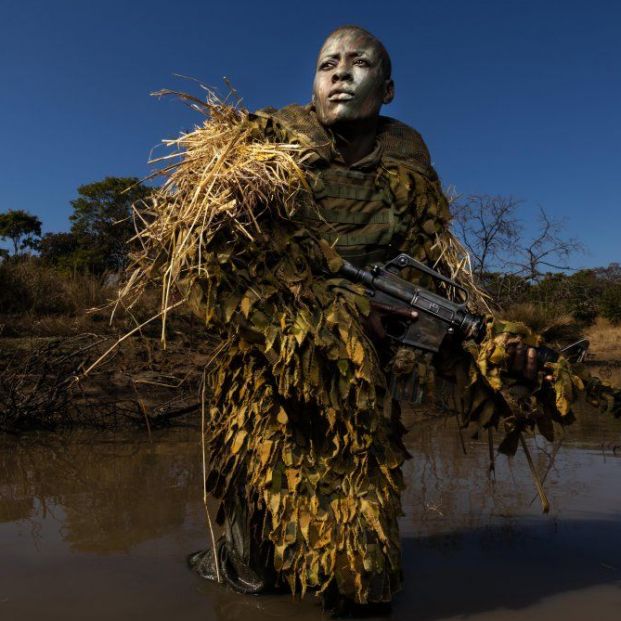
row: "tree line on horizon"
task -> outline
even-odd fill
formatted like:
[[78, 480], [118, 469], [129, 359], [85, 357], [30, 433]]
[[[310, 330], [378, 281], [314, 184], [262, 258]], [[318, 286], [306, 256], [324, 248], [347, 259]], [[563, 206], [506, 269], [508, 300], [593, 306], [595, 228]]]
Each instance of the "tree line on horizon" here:
[[[79, 186], [77, 190], [78, 197], [70, 202], [74, 212], [69, 216], [70, 228], [67, 232], [41, 234], [42, 223], [38, 217], [22, 210], [10, 210], [0, 214], [0, 238], [11, 242], [13, 249], [12, 257], [29, 250], [36, 251], [39, 259], [44, 262], [65, 269], [101, 275], [107, 272], [119, 272], [125, 267], [128, 256], [128, 241], [135, 233], [132, 217], [132, 204], [138, 204], [148, 198], [152, 190], [134, 177], [107, 177], [103, 180]], [[10, 254], [5, 250], [3, 254], [5, 258]]]
[[[614, 323], [621, 323], [621, 264], [613, 263], [606, 267], [570, 270], [571, 259], [584, 249], [579, 242], [566, 236], [562, 222], [554, 220], [541, 208], [535, 233], [527, 235], [520, 212], [520, 202], [505, 196], [477, 195], [451, 198], [454, 231], [470, 254], [473, 271], [478, 281], [502, 309], [521, 304], [533, 304], [552, 317], [561, 313], [569, 313], [581, 324], [591, 324], [599, 314]], [[103, 280], [107, 275], [121, 273], [128, 263], [129, 241], [135, 234], [132, 205], [146, 202], [153, 190], [133, 177], [107, 177], [77, 188], [77, 198], [71, 201], [70, 229], [66, 232], [41, 234], [42, 224], [38, 217], [22, 210], [9, 210], [0, 214], [0, 239], [10, 242], [13, 251], [0, 250], [0, 257], [5, 258], [0, 265], [0, 312], [17, 309], [20, 304], [5, 302], [10, 296], [10, 282], [3, 283], [2, 270], [8, 269], [11, 263], [28, 261], [34, 269], [52, 269], [63, 279], [86, 274]]]

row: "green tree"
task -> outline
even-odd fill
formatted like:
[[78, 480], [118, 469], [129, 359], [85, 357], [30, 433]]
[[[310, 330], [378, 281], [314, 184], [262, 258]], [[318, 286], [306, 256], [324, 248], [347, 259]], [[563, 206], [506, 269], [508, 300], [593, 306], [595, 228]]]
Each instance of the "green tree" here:
[[32, 248], [36, 248], [36, 238], [41, 237], [41, 228], [42, 224], [38, 217], [31, 214], [23, 210], [10, 210], [0, 215], [0, 239], [4, 240], [8, 239], [12, 241], [14, 250], [14, 255], [17, 255], [19, 250], [22, 250], [28, 247]]
[[49, 264], [57, 265], [61, 267], [70, 267], [74, 265], [76, 261], [75, 253], [78, 249], [78, 241], [75, 235], [70, 232], [62, 232], [60, 233], [48, 233], [43, 236], [38, 244], [38, 249], [41, 260]]
[[123, 268], [127, 261], [128, 251], [128, 242], [135, 233], [132, 215], [132, 204], [140, 205], [151, 194], [151, 189], [141, 184], [137, 178], [107, 177], [103, 180], [80, 186], [78, 190], [79, 197], [71, 201], [74, 212], [70, 217], [71, 224], [71, 234], [76, 242], [76, 247], [72, 252], [79, 263], [78, 267], [86, 267], [94, 273], [102, 273], [109, 270], [117, 271]]

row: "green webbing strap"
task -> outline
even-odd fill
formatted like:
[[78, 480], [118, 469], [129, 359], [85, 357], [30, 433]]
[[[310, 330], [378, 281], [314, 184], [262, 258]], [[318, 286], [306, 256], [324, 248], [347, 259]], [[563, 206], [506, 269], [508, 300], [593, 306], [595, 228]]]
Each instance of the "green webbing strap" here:
[[372, 173], [338, 168], [321, 171], [310, 183], [316, 200], [320, 200], [324, 198], [338, 198], [348, 200], [362, 201], [366, 203], [379, 202], [388, 204], [391, 200], [383, 187], [378, 187], [376, 176]]
[[389, 227], [387, 236], [388, 238], [387, 245], [391, 242], [398, 224], [395, 215], [395, 206], [394, 201], [390, 201], [390, 206], [388, 212]]
[[341, 210], [331, 209], [317, 206], [316, 208], [305, 206], [301, 211], [302, 217], [313, 220], [325, 221], [329, 223], [350, 224], [360, 224], [364, 225], [373, 224], [394, 224], [394, 209], [384, 209], [378, 213], [371, 214], [360, 212], [348, 212]]
[[386, 246], [392, 241], [392, 233], [390, 228], [383, 228], [380, 230], [364, 232], [343, 233], [339, 234], [335, 232], [322, 232], [321, 237], [330, 243], [336, 242], [336, 248], [348, 246], [379, 245]]
[[347, 183], [338, 184], [331, 179], [328, 179], [324, 186], [312, 190], [316, 200], [320, 200], [324, 198], [338, 198], [348, 200], [363, 201], [366, 203], [374, 202], [387, 203], [388, 202], [385, 192], [375, 187], [366, 187], [362, 184], [354, 185]]

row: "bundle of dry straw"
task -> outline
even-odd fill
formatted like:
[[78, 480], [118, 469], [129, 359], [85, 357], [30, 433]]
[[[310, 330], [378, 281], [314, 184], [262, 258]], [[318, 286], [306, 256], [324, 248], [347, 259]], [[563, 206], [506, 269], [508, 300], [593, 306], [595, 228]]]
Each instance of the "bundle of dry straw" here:
[[185, 300], [178, 300], [178, 290], [189, 291], [193, 283], [202, 278], [209, 279], [208, 267], [202, 258], [219, 234], [229, 235], [231, 246], [242, 237], [249, 242], [264, 234], [260, 222], [265, 211], [271, 210], [271, 217], [291, 217], [300, 203], [299, 194], [310, 190], [300, 166], [304, 159], [301, 146], [295, 144], [275, 143], [257, 139], [256, 124], [251, 114], [221, 101], [210, 91], [205, 102], [181, 92], [162, 90], [156, 95], [176, 95], [207, 117], [202, 125], [176, 139], [163, 141], [170, 153], [150, 161], [160, 167], [149, 178], [165, 176], [164, 185], [154, 193], [150, 204], [134, 210], [137, 234], [134, 239], [139, 242], [141, 250], [133, 255], [127, 282], [120, 292], [117, 304], [131, 310], [148, 285], [156, 284], [161, 290], [161, 311], [151, 319], [162, 318], [162, 340], [165, 344], [167, 313]]

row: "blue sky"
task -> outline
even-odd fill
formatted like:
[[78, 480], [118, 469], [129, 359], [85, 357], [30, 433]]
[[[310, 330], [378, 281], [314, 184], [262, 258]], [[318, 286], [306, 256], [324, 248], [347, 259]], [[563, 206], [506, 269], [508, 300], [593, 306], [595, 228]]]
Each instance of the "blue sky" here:
[[521, 215], [527, 222], [542, 205], [554, 218], [566, 218], [567, 233], [580, 239], [589, 250], [575, 265], [602, 265], [621, 260], [621, 204], [618, 183], [621, 165], [621, 3], [611, 1], [483, 1], [337, 2], [159, 1], [0, 0], [0, 138], [0, 211], [23, 208], [41, 217], [45, 231], [66, 231], [77, 186], [111, 175], [143, 177], [149, 172], [148, 154], [160, 141], [200, 122], [197, 116], [175, 101], [152, 98], [148, 93], [166, 86], [188, 91], [192, 85], [172, 75], [176, 73], [192, 76], [211, 86], [223, 87], [222, 76], [230, 78], [249, 108], [308, 102], [316, 53], [325, 35], [337, 25], [355, 22], [382, 38], [393, 60], [397, 99], [383, 111], [416, 127], [425, 137], [444, 185], [454, 185], [461, 193], [497, 193], [522, 199]]

